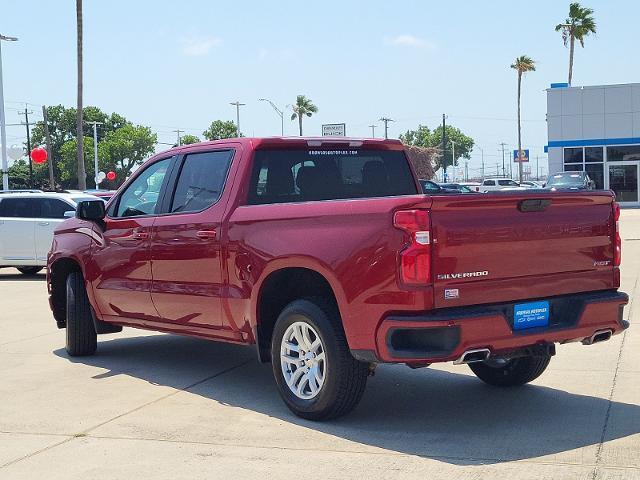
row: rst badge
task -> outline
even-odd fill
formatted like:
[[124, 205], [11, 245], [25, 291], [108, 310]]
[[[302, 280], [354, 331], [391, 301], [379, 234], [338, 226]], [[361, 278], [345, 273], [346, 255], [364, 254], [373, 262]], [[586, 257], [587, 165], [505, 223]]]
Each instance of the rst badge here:
[[455, 299], [459, 298], [459, 289], [445, 289], [444, 292], [444, 298], [447, 299]]

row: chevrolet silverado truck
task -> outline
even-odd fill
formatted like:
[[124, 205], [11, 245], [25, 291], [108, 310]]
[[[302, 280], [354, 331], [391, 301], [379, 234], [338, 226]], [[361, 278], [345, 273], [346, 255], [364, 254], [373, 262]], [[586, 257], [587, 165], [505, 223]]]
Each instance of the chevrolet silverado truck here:
[[95, 354], [98, 334], [118, 332], [124, 326], [255, 346], [259, 361], [271, 362], [277, 390], [288, 407], [300, 417], [317, 420], [340, 416], [354, 408], [363, 395], [367, 379], [378, 363], [400, 363], [416, 368], [439, 362], [466, 363], [483, 382], [500, 387], [518, 386], [535, 380], [547, 367], [558, 343], [579, 342], [588, 345], [607, 340], [629, 326], [622, 314], [629, 297], [619, 291], [621, 243], [618, 227], [619, 208], [611, 191], [566, 192], [537, 190], [479, 195], [424, 195], [402, 144], [395, 140], [332, 138], [238, 138], [178, 147], [156, 155], [143, 164], [109, 201], [81, 202], [74, 217], [57, 227], [48, 260], [47, 275], [51, 309], [59, 328], [66, 328], [66, 351], [72, 356]]

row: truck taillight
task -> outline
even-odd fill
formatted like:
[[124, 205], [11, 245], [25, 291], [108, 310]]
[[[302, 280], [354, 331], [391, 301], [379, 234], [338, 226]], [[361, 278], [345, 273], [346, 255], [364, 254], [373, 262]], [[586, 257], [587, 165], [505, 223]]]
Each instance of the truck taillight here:
[[614, 201], [613, 205], [614, 223], [615, 221], [614, 232], [614, 260], [613, 262], [614, 266], [620, 266], [621, 262], [621, 249], [622, 245], [619, 227], [620, 207], [618, 203]]
[[400, 279], [403, 284], [410, 285], [423, 285], [430, 282], [431, 278], [431, 245], [430, 216], [428, 211], [424, 210], [403, 210], [395, 213], [394, 218], [394, 226], [404, 231], [409, 235], [410, 243], [400, 253]]

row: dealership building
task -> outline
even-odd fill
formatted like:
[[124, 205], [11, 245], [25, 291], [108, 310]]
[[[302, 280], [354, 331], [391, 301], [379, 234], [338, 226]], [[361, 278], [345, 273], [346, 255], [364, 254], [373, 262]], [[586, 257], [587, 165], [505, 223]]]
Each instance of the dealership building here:
[[640, 180], [640, 84], [605, 85], [601, 86], [567, 87], [567, 84], [553, 84], [547, 91], [548, 160], [550, 174], [563, 171], [586, 171], [599, 188], [611, 189], [616, 193], [617, 199], [622, 205], [640, 206], [639, 186]]

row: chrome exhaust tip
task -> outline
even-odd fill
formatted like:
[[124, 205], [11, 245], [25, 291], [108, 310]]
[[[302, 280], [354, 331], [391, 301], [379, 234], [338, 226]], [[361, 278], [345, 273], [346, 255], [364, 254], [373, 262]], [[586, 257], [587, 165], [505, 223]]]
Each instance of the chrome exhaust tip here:
[[597, 343], [603, 342], [609, 340], [612, 336], [613, 332], [611, 329], [609, 329], [596, 331], [590, 338], [586, 338], [581, 342], [585, 345], [591, 345]]
[[485, 361], [489, 358], [491, 351], [487, 348], [483, 348], [479, 349], [474, 349], [465, 351], [458, 359], [454, 360], [453, 364], [455, 365], [466, 364]]

